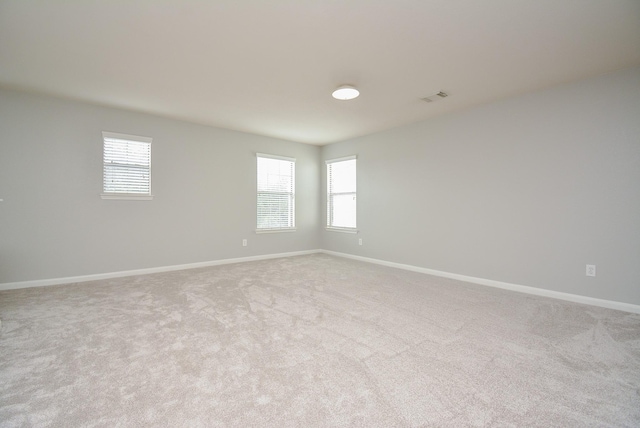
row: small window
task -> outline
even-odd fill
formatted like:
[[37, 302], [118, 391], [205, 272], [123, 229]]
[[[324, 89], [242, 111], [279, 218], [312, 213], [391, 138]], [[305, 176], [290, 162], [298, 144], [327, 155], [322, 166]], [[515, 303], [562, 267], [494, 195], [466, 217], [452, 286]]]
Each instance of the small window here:
[[107, 132], [103, 132], [103, 199], [138, 199], [147, 200], [152, 198], [151, 191], [151, 138], [134, 136]]
[[355, 232], [356, 226], [356, 156], [326, 161], [327, 169], [327, 228]]
[[295, 159], [258, 153], [257, 158], [257, 232], [295, 231]]

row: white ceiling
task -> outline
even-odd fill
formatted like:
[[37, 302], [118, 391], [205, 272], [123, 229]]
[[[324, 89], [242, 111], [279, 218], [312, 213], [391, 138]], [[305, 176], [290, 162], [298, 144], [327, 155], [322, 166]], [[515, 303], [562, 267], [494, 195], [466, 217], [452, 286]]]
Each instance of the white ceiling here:
[[[640, 0], [153, 0], [0, 0], [0, 85], [46, 93], [247, 132], [313, 144], [325, 144], [375, 132], [441, 114], [554, 85], [640, 64]], [[331, 99], [331, 91], [340, 84], [353, 84], [359, 88], [362, 96], [350, 102]], [[435, 103], [423, 103], [420, 98], [442, 90], [451, 96]]]

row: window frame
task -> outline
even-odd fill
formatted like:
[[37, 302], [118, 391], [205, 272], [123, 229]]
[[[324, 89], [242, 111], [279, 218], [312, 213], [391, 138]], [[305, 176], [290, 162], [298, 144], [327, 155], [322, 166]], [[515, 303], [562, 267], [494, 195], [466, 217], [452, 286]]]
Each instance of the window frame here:
[[[328, 231], [332, 231], [348, 233], [358, 233], [357, 224], [357, 155], [343, 157], [327, 160], [325, 160], [326, 168], [326, 187], [327, 185], [326, 193], [327, 197], [326, 202], [326, 222], [325, 229]], [[331, 192], [331, 173], [330, 169], [332, 164], [348, 161], [352, 161], [356, 161], [355, 191], [351, 192]], [[353, 193], [356, 203], [356, 211], [355, 226], [353, 227], [333, 226], [333, 196], [338, 195], [348, 195]]]
[[[261, 153], [256, 153], [256, 227], [255, 232], [259, 234], [266, 233], [295, 232], [296, 230], [296, 187], [295, 183], [296, 173], [296, 159], [291, 157]], [[258, 206], [261, 194], [269, 194], [288, 195], [291, 206], [290, 206], [288, 211], [291, 218], [291, 226], [287, 227], [259, 227], [260, 211]], [[276, 191], [260, 190], [260, 182], [259, 159], [262, 158], [288, 162], [291, 163], [291, 192], [280, 192]]]
[[[152, 138], [127, 134], [103, 131], [102, 134], [102, 191], [100, 195], [102, 199], [113, 200], [153, 200], [152, 187]], [[113, 139], [139, 143], [143, 143], [148, 144], [149, 148], [148, 167], [148, 185], [149, 191], [144, 193], [116, 192], [105, 192], [105, 184], [107, 165], [108, 165], [105, 161], [105, 150], [107, 139]]]

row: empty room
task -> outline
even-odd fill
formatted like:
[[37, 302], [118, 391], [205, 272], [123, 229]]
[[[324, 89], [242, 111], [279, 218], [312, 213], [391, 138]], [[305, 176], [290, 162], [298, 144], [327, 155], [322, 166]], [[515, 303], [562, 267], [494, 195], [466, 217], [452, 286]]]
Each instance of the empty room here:
[[636, 0], [379, 0], [249, 0], [83, 1], [0, 0], [0, 427], [640, 427], [640, 2]]

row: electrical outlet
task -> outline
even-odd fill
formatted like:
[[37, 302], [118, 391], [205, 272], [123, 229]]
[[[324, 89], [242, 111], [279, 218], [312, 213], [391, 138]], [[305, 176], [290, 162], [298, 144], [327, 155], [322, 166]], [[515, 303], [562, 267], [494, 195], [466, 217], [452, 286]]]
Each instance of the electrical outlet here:
[[242, 242], [242, 246], [245, 247], [247, 246], [247, 239], [243, 239]]
[[359, 237], [358, 243], [361, 247], [363, 245], [363, 241], [361, 237], [360, 239]]
[[596, 265], [591, 265], [587, 264], [586, 267], [586, 276], [595, 277], [596, 275]]

